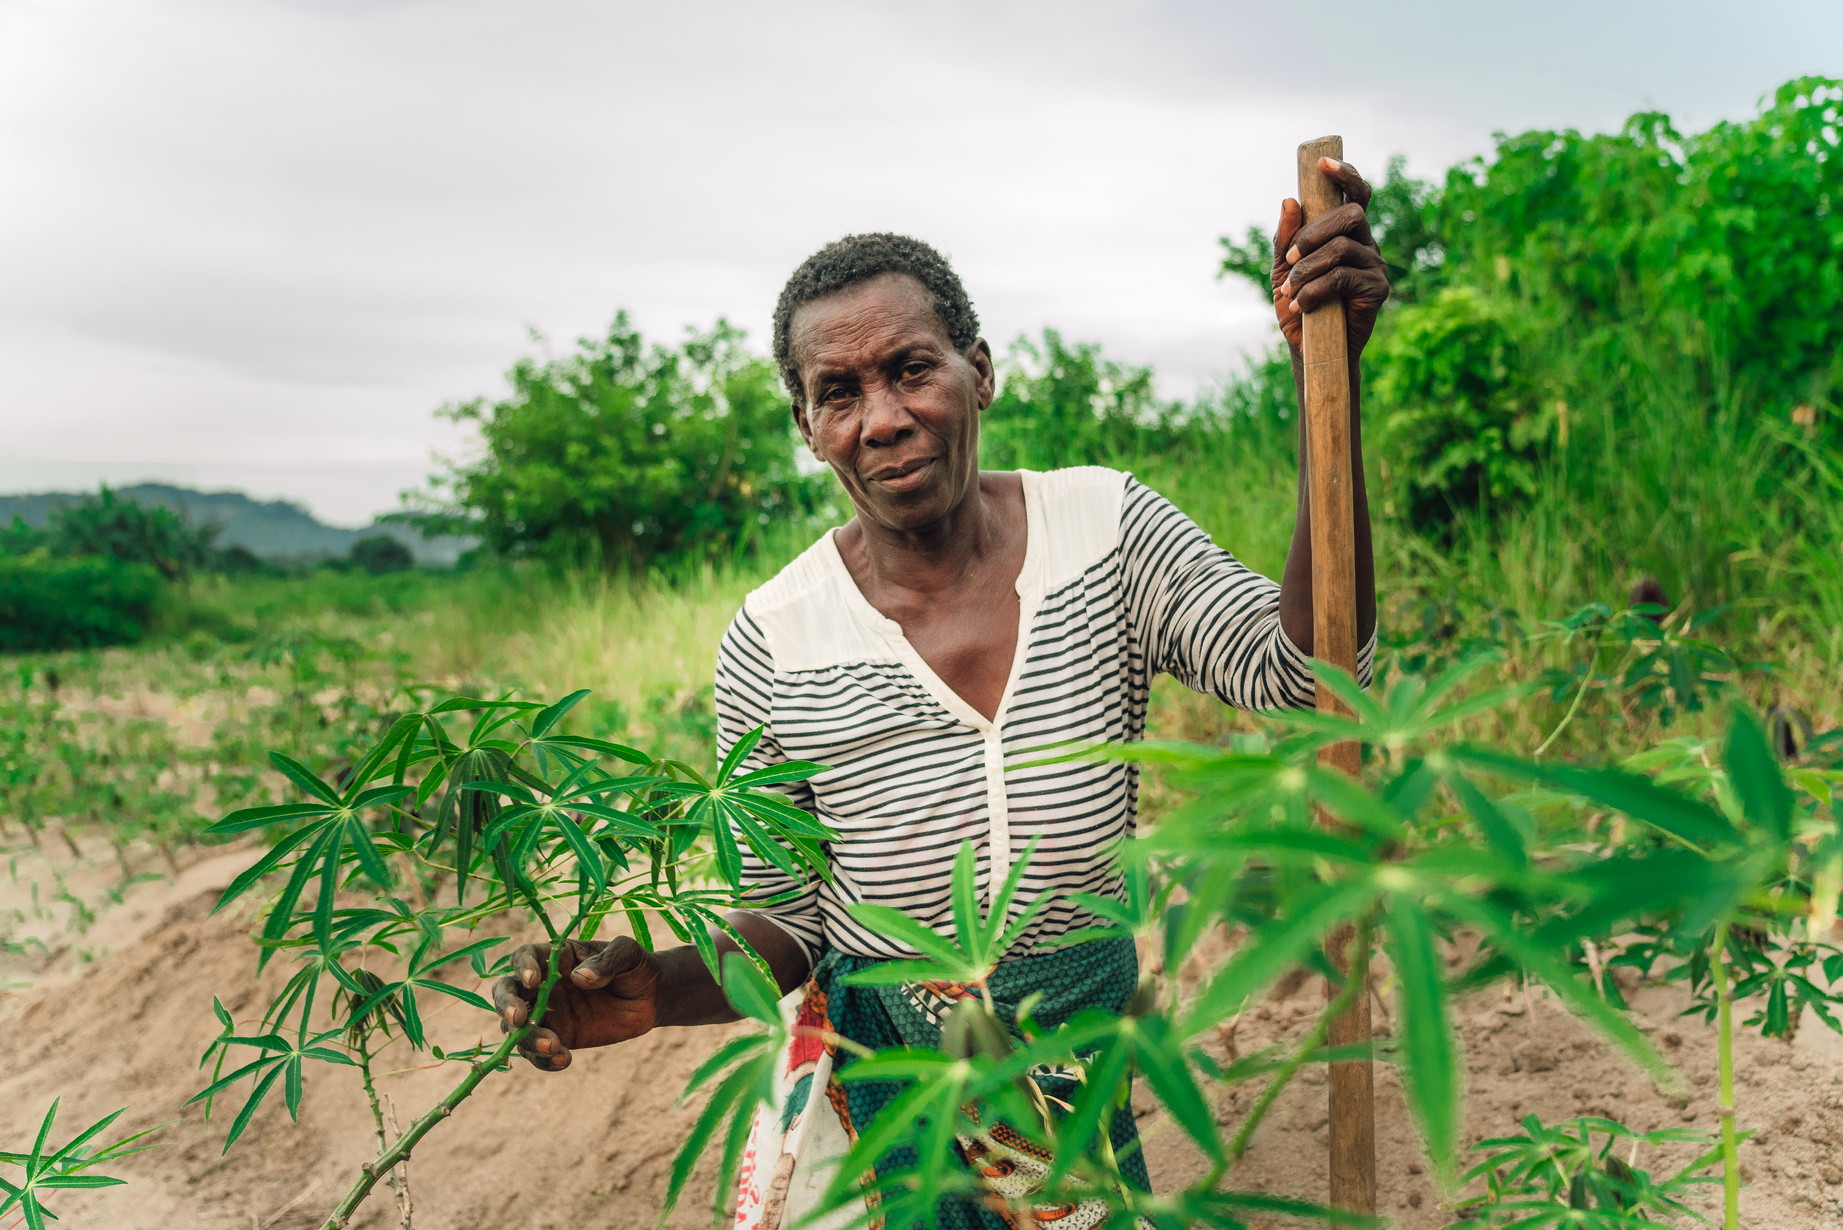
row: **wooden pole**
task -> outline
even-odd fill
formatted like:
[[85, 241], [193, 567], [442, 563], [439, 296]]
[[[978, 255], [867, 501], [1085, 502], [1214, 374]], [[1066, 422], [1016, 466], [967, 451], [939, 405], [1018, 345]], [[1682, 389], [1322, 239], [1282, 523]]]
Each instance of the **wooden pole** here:
[[[1315, 657], [1355, 674], [1358, 647], [1355, 582], [1354, 515], [1350, 429], [1351, 405], [1345, 314], [1342, 301], [1334, 300], [1304, 315], [1302, 336], [1306, 466], [1311, 526]], [[1376, 1211], [1376, 1183], [1373, 1069], [1366, 1060], [1331, 1064], [1329, 1087], [1329, 1200], [1335, 1207], [1372, 1214]], [[1320, 157], [1343, 160], [1342, 137], [1329, 135], [1300, 145], [1298, 152], [1298, 196], [1306, 222], [1345, 202], [1340, 188], [1319, 169]], [[1371, 1041], [1370, 995], [1359, 992], [1330, 1028], [1328, 1041], [1332, 1047]], [[1350, 953], [1351, 928], [1340, 928], [1328, 941], [1330, 959], [1349, 976], [1368, 982], [1367, 953]], [[1344, 741], [1320, 752], [1320, 763], [1354, 776], [1360, 768], [1358, 744]], [[1332, 692], [1319, 686], [1315, 704], [1320, 711], [1348, 712]]]

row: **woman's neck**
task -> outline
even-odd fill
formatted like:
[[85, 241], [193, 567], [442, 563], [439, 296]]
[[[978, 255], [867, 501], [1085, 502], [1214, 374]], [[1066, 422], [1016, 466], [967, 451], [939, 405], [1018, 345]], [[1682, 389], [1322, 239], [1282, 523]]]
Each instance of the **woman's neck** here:
[[906, 531], [876, 524], [860, 514], [838, 532], [837, 547], [864, 592], [897, 590], [924, 596], [952, 591], [962, 585], [981, 565], [1006, 554], [1013, 537], [1022, 531], [1022, 482], [1016, 473], [981, 472], [969, 486], [965, 497], [945, 517], [927, 526]]

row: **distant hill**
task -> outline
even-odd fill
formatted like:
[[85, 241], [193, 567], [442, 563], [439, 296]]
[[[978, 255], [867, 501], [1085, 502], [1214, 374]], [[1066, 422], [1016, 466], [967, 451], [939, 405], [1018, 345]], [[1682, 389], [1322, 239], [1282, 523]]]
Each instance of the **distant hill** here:
[[[218, 545], [241, 545], [261, 557], [279, 560], [298, 560], [345, 555], [356, 538], [384, 533], [405, 543], [421, 564], [450, 565], [476, 541], [452, 536], [426, 540], [407, 526], [377, 525], [355, 530], [325, 525], [302, 506], [285, 500], [259, 501], [234, 491], [205, 492], [159, 483], [145, 483], [115, 489], [118, 496], [146, 504], [163, 505], [185, 515], [194, 524], [214, 523], [222, 528]], [[10, 523], [16, 514], [35, 527], [44, 527], [52, 508], [81, 500], [80, 493], [49, 492], [0, 496], [0, 524]]]

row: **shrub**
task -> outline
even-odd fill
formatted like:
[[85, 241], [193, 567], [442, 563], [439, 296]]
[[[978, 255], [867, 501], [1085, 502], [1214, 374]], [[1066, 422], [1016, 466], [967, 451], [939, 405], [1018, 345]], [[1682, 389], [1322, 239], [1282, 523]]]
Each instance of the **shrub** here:
[[1843, 238], [1843, 216], [1834, 205], [1843, 182], [1837, 125], [1843, 81], [1808, 76], [1782, 85], [1759, 117], [1685, 135], [1659, 113], [1637, 113], [1614, 135], [1537, 131], [1501, 138], [1489, 164], [1479, 159], [1451, 170], [1434, 210], [1448, 262], [1474, 281], [1502, 283], [1539, 314], [1566, 356], [1597, 361], [1581, 374], [1601, 381], [1632, 361], [1685, 368], [1707, 396], [1740, 393], [1781, 414], [1799, 403], [1834, 401], [1843, 372], [1835, 357], [1843, 345], [1843, 272], [1836, 255]]
[[[1694, 554], [1703, 540], [1719, 562], [1754, 548], [1750, 528], [1767, 524], [1769, 542], [1786, 537], [1759, 509], [1790, 490], [1803, 461], [1774, 442], [1789, 435], [1823, 450], [1843, 439], [1843, 276], [1838, 123], [1843, 81], [1808, 76], [1780, 86], [1756, 117], [1683, 134], [1664, 115], [1644, 111], [1610, 134], [1542, 130], [1499, 136], [1491, 153], [1451, 168], [1437, 184], [1414, 180], [1393, 160], [1368, 209], [1395, 287], [1367, 359], [1368, 401], [1405, 526], [1449, 538], [1461, 514], [1489, 532], [1538, 490], [1605, 529], [1609, 565], [1621, 567], [1654, 527], [1692, 518], [1694, 527], [1658, 553], [1682, 561], [1679, 580], [1709, 589], [1725, 586]], [[1272, 241], [1256, 227], [1241, 240], [1224, 238], [1222, 270], [1267, 291]], [[1724, 489], [1698, 493], [1685, 480], [1721, 470]], [[1544, 437], [1555, 444], [1553, 471], [1544, 479]], [[1758, 472], [1765, 485], [1749, 491], [1734, 476]], [[1720, 452], [1725, 468], [1685, 464]], [[1744, 524], [1722, 511], [1749, 508]]]
[[239, 544], [233, 544], [215, 551], [213, 559], [214, 570], [227, 576], [282, 576], [284, 570], [273, 562], [257, 555], [247, 547]]
[[1448, 287], [1424, 302], [1391, 313], [1368, 355], [1372, 377], [1367, 386], [1373, 416], [1380, 420], [1381, 450], [1392, 490], [1401, 494], [1391, 507], [1418, 531], [1439, 531], [1462, 511], [1473, 510], [1492, 516], [1536, 493], [1539, 449], [1551, 426], [1539, 404], [1520, 356], [1516, 326], [1508, 305], [1467, 288]]
[[53, 509], [46, 539], [52, 553], [69, 557], [96, 556], [134, 564], [150, 565], [169, 581], [183, 580], [194, 569], [209, 567], [214, 559], [213, 542], [220, 530], [216, 525], [192, 527], [183, 515], [159, 504], [146, 504], [119, 498], [105, 485], [96, 496], [84, 495], [77, 504]]
[[414, 557], [408, 546], [389, 535], [371, 535], [354, 540], [348, 551], [351, 563], [373, 575], [406, 570], [414, 566]]
[[22, 517], [15, 513], [10, 523], [4, 527], [0, 527], [0, 554], [15, 555], [25, 555], [45, 546], [45, 536], [43, 531], [27, 523]]
[[1022, 337], [1013, 343], [1001, 368], [1001, 388], [981, 420], [981, 458], [987, 467], [1045, 469], [1101, 462], [1138, 453], [1178, 425], [1180, 407], [1157, 399], [1152, 370], [1103, 358], [1098, 344], [1067, 344], [1055, 329], [1044, 330], [1040, 344]]
[[444, 408], [444, 418], [478, 425], [483, 449], [478, 462], [451, 465], [427, 494], [405, 496], [418, 511], [406, 518], [428, 532], [477, 534], [497, 553], [636, 570], [749, 549], [759, 529], [773, 519], [805, 512], [823, 487], [796, 472], [793, 423], [773, 364], [746, 351], [743, 332], [722, 321], [673, 348], [647, 345], [622, 312], [602, 339], [582, 339], [575, 354], [544, 362], [522, 359], [508, 375], [512, 395], [492, 403], [483, 398]]
[[0, 555], [0, 651], [11, 652], [91, 647], [135, 642], [142, 636], [162, 589], [159, 574], [150, 566], [100, 558], [61, 559], [39, 552], [24, 556]]

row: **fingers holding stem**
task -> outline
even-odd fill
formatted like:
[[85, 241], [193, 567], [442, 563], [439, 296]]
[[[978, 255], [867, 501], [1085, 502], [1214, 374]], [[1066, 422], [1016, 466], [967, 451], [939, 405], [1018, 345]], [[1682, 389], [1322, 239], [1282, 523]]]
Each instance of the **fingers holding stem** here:
[[512, 955], [512, 973], [499, 979], [494, 988], [493, 1001], [499, 1015], [502, 1033], [514, 1034], [513, 1043], [519, 1053], [540, 1070], [554, 1072], [569, 1067], [571, 1055], [555, 1031], [531, 1023], [543, 1020], [554, 988], [563, 971], [564, 944], [523, 946]]

